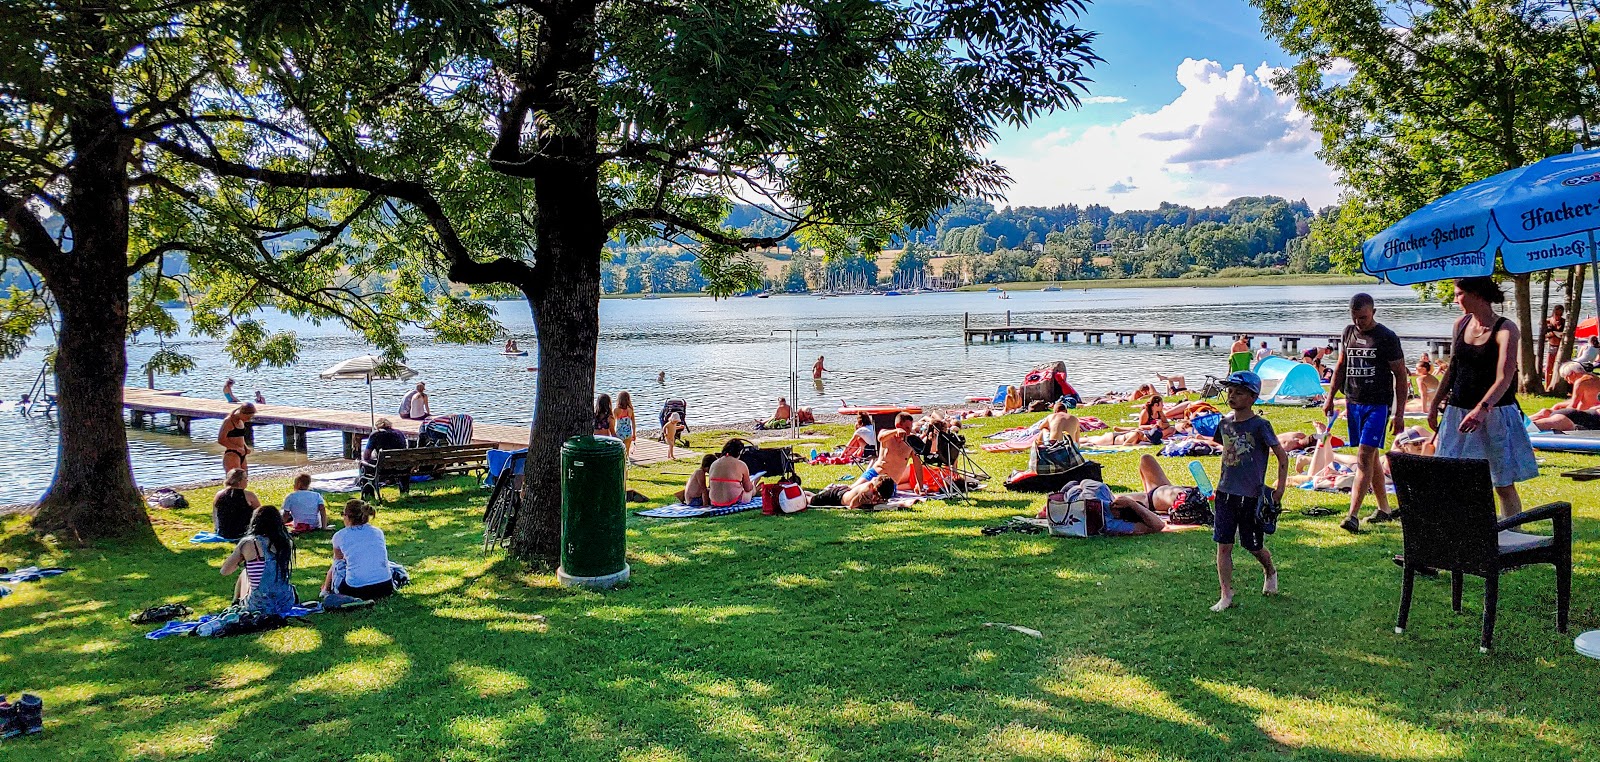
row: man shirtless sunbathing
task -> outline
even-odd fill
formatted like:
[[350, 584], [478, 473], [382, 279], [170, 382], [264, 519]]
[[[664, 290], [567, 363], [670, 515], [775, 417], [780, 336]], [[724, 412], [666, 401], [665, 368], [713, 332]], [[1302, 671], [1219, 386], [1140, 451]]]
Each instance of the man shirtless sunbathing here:
[[1058, 401], [1052, 407], [1052, 412], [1042, 420], [1038, 438], [1039, 443], [1058, 441], [1069, 439], [1076, 444], [1079, 440], [1080, 432], [1080, 420], [1070, 412], [1062, 402]]
[[885, 475], [893, 478], [896, 484], [921, 491], [925, 489], [922, 479], [922, 459], [908, 441], [914, 419], [909, 413], [902, 412], [896, 416], [895, 427], [878, 432], [879, 456], [867, 473], [874, 475]]

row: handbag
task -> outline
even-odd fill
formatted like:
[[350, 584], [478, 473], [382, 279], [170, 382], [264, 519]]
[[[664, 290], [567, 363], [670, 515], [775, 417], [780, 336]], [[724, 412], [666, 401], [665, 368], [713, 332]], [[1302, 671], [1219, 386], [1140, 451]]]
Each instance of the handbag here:
[[1086, 459], [1071, 440], [1059, 440], [1038, 444], [1031, 450], [1028, 470], [1041, 475], [1065, 473], [1084, 464]]
[[810, 505], [800, 484], [789, 482], [779, 483], [778, 498], [778, 510], [783, 514], [793, 514], [804, 510]]
[[1046, 513], [1051, 535], [1084, 538], [1101, 534], [1104, 530], [1104, 517], [1112, 498], [1109, 488], [1100, 481], [1085, 479], [1071, 484], [1061, 491], [1047, 496]]
[[1263, 488], [1256, 507], [1256, 518], [1257, 524], [1265, 535], [1275, 533], [1278, 519], [1282, 512], [1281, 502], [1277, 497], [1275, 491]]

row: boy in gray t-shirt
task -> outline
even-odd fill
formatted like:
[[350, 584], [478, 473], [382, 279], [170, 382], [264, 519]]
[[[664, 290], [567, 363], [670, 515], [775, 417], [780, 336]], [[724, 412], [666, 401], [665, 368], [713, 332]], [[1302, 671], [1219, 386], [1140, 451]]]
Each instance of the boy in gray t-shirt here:
[[1253, 405], [1260, 393], [1260, 379], [1255, 373], [1244, 371], [1231, 374], [1223, 383], [1227, 391], [1227, 402], [1232, 412], [1219, 423], [1217, 438], [1223, 447], [1221, 472], [1215, 497], [1215, 521], [1213, 539], [1218, 544], [1217, 565], [1221, 594], [1218, 602], [1211, 607], [1214, 612], [1226, 611], [1233, 603], [1232, 555], [1235, 538], [1262, 564], [1265, 575], [1263, 595], [1278, 593], [1277, 572], [1270, 553], [1264, 546], [1264, 533], [1257, 519], [1256, 508], [1261, 499], [1269, 452], [1277, 458], [1279, 468], [1275, 489], [1276, 498], [1281, 502], [1287, 478], [1288, 458], [1269, 421], [1255, 413]]

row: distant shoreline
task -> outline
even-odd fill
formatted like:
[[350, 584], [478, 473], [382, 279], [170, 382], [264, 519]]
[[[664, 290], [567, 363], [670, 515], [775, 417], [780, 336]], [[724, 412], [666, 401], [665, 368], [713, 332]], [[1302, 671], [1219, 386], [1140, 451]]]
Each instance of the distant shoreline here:
[[1063, 290], [1077, 289], [1188, 287], [1231, 287], [1255, 285], [1268, 286], [1361, 285], [1376, 285], [1382, 283], [1377, 279], [1366, 275], [1312, 274], [1286, 274], [1220, 278], [1135, 278], [1062, 281], [1029, 281], [979, 284], [960, 287], [956, 291], [983, 292], [990, 288], [1018, 291], [1037, 291], [1049, 286], [1056, 286]]

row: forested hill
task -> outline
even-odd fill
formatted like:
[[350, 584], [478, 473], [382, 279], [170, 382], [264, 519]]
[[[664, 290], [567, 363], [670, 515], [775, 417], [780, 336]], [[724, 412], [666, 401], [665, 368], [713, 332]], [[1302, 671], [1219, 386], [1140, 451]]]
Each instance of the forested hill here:
[[[947, 258], [940, 269], [946, 280], [960, 283], [1114, 277], [1200, 277], [1234, 267], [1260, 271], [1327, 272], [1331, 268], [1325, 254], [1308, 245], [1307, 233], [1317, 216], [1305, 202], [1268, 196], [1238, 198], [1218, 207], [1193, 207], [1165, 202], [1155, 209], [1115, 212], [1103, 205], [996, 208], [988, 202], [970, 199], [952, 206], [925, 228], [908, 230], [891, 245], [924, 249], [923, 259]], [[770, 235], [782, 231], [781, 222], [765, 215], [760, 207], [736, 206], [725, 224], [752, 234]], [[789, 241], [787, 248], [798, 251], [799, 244]]]

